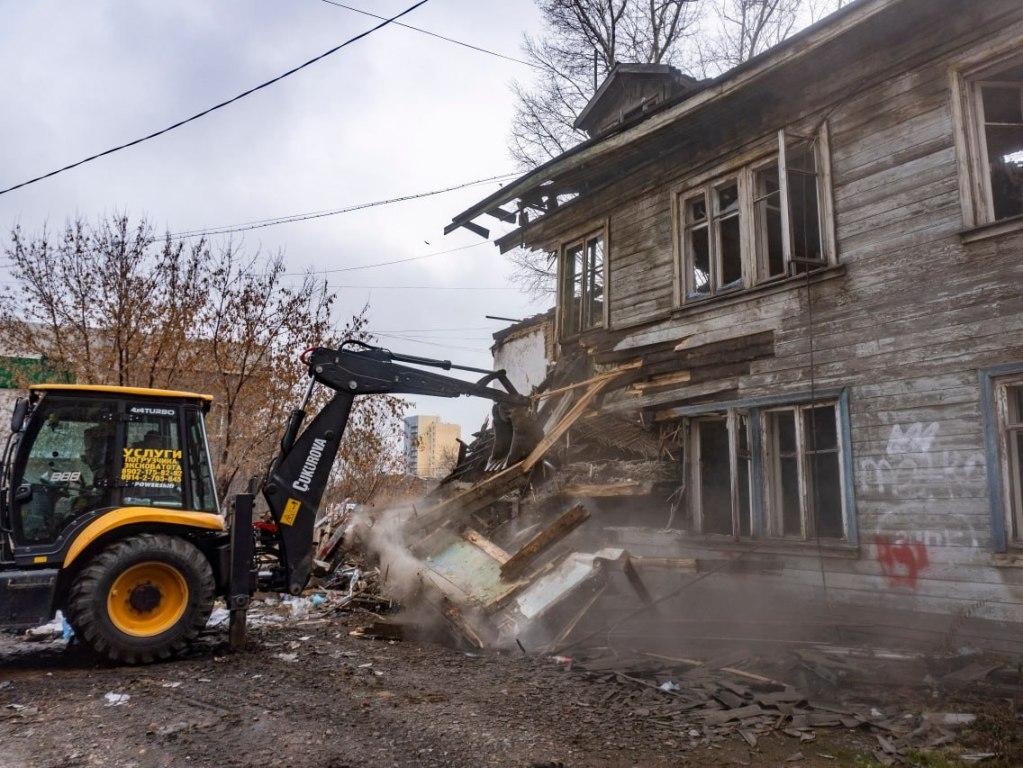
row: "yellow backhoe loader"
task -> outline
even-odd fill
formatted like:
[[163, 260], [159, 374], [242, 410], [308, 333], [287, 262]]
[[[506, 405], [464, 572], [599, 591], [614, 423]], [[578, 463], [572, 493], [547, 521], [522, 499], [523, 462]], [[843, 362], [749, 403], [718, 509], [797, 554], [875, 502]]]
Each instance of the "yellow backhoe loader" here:
[[[212, 398], [191, 392], [72, 384], [38, 384], [14, 406], [10, 436], [0, 464], [0, 629], [26, 627], [46, 622], [60, 609], [80, 639], [99, 654], [118, 662], [143, 663], [170, 657], [183, 650], [205, 625], [216, 597], [224, 597], [231, 612], [231, 639], [237, 643], [244, 635], [246, 609], [255, 590], [301, 593], [312, 571], [314, 522], [356, 396], [393, 393], [483, 397], [494, 401], [495, 464], [510, 464], [523, 457], [538, 440], [528, 398], [516, 392], [503, 371], [488, 371], [403, 354], [349, 340], [337, 349], [313, 348], [301, 356], [310, 376], [301, 404], [288, 417], [278, 451], [259, 487], [270, 518], [254, 526], [254, 494], [238, 494], [223, 510], [218, 500], [204, 422]], [[333, 391], [329, 400], [305, 426], [311, 395], [318, 384]], [[484, 375], [478, 382], [468, 382], [422, 368], [458, 369]]]

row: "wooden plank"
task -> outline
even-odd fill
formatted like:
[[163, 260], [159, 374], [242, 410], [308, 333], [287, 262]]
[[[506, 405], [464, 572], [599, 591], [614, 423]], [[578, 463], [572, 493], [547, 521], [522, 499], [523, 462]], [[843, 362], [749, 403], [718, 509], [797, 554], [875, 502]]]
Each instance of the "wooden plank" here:
[[525, 473], [530, 471], [581, 416], [601, 391], [614, 380], [621, 376], [624, 371], [620, 369], [598, 378], [592, 382], [562, 419], [543, 437], [539, 443], [521, 464], [521, 472]]
[[559, 495], [577, 498], [605, 498], [648, 495], [652, 490], [652, 482], [625, 481], [611, 484], [569, 484], [560, 489]]
[[552, 652], [560, 647], [568, 638], [579, 623], [586, 615], [603, 594], [607, 588], [606, 584], [597, 589], [583, 604], [570, 619], [550, 644], [549, 647]]
[[635, 567], [630, 556], [626, 555], [622, 563], [622, 568], [630, 584], [643, 604], [649, 606], [652, 612], [656, 614], [657, 609], [647, 587]]
[[448, 524], [456, 522], [493, 503], [505, 495], [525, 485], [528, 478], [521, 462], [483, 480], [466, 490], [420, 513], [408, 521], [405, 526], [406, 534], [414, 534], [436, 529]]
[[533, 396], [533, 399], [538, 400], [547, 399], [553, 396], [561, 394], [565, 392], [589, 386], [606, 380], [610, 377], [615, 377], [620, 373], [625, 371], [638, 369], [643, 365], [642, 361], [637, 360], [617, 367], [612, 371], [607, 371], [596, 375], [586, 380], [539, 393]]
[[630, 385], [630, 389], [638, 394], [642, 394], [648, 390], [663, 387], [687, 383], [692, 379], [692, 373], [688, 370], [656, 376], [646, 381], [636, 382]]
[[562, 539], [589, 518], [589, 513], [582, 504], [577, 504], [563, 514], [550, 525], [536, 535], [520, 549], [506, 562], [501, 567], [501, 578], [508, 580], [514, 578], [522, 572], [535, 557], [558, 541]]
[[510, 555], [501, 548], [472, 528], [465, 528], [461, 533], [462, 538], [475, 546], [495, 560], [502, 564], [506, 563], [510, 559]]

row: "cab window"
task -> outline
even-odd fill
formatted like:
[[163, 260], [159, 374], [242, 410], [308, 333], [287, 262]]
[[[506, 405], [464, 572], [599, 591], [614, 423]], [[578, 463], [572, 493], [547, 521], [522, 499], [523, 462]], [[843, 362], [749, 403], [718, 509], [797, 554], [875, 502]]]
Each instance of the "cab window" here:
[[54, 541], [68, 524], [81, 514], [109, 504], [113, 486], [115, 434], [115, 404], [107, 402], [74, 402], [46, 398], [40, 405], [27, 437], [31, 445], [18, 485], [18, 510], [22, 537], [27, 544], [48, 543]]
[[179, 409], [173, 406], [155, 405], [130, 405], [126, 410], [126, 428], [120, 476], [124, 506], [146, 506], [180, 508], [184, 507], [183, 484], [183, 455], [179, 425]]
[[192, 494], [192, 509], [215, 513], [219, 512], [217, 501], [208, 448], [208, 444], [202, 416], [196, 409], [186, 409], [186, 427], [188, 435], [189, 453], [189, 471]]

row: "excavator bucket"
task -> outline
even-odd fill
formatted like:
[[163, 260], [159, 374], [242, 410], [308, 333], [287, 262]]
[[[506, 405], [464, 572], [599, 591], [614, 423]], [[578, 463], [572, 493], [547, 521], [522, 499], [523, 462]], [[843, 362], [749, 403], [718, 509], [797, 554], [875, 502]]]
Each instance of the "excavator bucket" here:
[[498, 471], [511, 466], [527, 457], [542, 437], [542, 430], [536, 420], [535, 414], [526, 406], [515, 407], [495, 403], [492, 411], [493, 417], [494, 443], [487, 465], [487, 471]]

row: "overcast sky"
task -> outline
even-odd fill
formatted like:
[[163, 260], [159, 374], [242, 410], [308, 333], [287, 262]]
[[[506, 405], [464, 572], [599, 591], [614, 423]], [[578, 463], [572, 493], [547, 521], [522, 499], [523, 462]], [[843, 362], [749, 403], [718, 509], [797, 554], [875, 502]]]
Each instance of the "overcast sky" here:
[[[338, 207], [445, 187], [514, 170], [505, 145], [514, 104], [508, 86], [514, 78], [529, 79], [530, 69], [392, 25], [266, 90], [160, 138], [0, 198], [0, 223], [5, 231], [18, 222], [30, 233], [78, 215], [93, 219], [115, 211], [144, 216], [174, 232]], [[162, 127], [288, 69], [378, 22], [318, 0], [32, 0], [0, 0], [0, 104], [0, 189]], [[340, 314], [350, 314], [369, 301], [372, 329], [393, 349], [488, 367], [490, 334], [500, 326], [483, 315], [522, 317], [546, 308], [508, 287], [509, 266], [493, 245], [482, 246], [401, 265], [349, 272], [329, 278], [340, 290]], [[464, 230], [444, 238], [441, 230], [450, 217], [498, 187], [492, 183], [431, 198], [245, 233], [245, 246], [271, 253], [281, 248], [291, 269], [327, 269], [404, 258], [482, 242]], [[532, 0], [431, 0], [403, 21], [517, 57], [523, 31], [535, 31], [539, 20]], [[461, 423], [464, 435], [478, 427], [489, 407], [480, 401], [421, 398], [413, 409]], [[399, 12], [413, 0], [351, 0], [350, 4], [385, 16]]]

